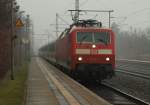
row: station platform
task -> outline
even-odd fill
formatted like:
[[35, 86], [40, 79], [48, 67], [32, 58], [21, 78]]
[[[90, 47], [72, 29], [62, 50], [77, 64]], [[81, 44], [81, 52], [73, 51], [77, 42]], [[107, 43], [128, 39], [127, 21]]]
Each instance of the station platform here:
[[95, 94], [86, 88], [69, 77], [56, 68], [45, 61], [43, 59], [36, 57], [37, 58], [32, 58], [29, 71], [27, 83], [26, 104], [27, 105], [112, 105], [106, 101]]

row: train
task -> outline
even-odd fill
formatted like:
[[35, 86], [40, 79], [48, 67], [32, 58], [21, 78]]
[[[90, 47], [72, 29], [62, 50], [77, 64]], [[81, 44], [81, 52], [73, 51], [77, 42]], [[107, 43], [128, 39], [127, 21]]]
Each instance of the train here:
[[115, 34], [110, 28], [106, 28], [102, 27], [102, 23], [96, 20], [81, 20], [76, 23], [72, 24], [69, 28], [65, 29], [58, 38], [54, 41], [46, 45], [39, 49], [39, 55], [44, 58], [52, 62], [60, 67], [64, 68], [67, 72], [68, 73], [74, 77], [80, 77], [85, 79], [96, 80], [101, 81], [101, 80], [113, 77], [115, 73]]

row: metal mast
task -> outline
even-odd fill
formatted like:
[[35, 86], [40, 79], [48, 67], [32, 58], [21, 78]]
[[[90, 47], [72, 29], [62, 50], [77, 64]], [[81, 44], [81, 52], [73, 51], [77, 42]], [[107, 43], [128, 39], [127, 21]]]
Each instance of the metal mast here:
[[11, 80], [14, 80], [14, 47], [13, 49], [14, 45], [13, 47], [14, 42], [13, 44], [14, 30], [14, 4], [13, 6], [14, 2], [13, 0], [11, 2], [11, 40], [10, 38], [11, 42], [10, 40], [11, 44], [11, 48], [10, 46], [11, 52], [11, 56], [10, 61], [11, 59], [10, 64], [10, 70], [11, 70], [10, 74]]
[[58, 16], [59, 16], [57, 12], [56, 15], [56, 35], [58, 39]]
[[74, 22], [76, 23], [79, 19], [79, 0], [75, 0], [75, 11]]

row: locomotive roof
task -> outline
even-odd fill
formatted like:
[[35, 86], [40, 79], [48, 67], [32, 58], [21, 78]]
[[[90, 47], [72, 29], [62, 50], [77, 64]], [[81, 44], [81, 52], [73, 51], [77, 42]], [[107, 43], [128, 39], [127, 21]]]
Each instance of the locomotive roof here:
[[83, 30], [106, 30], [111, 31], [113, 29], [102, 27], [104, 28], [96, 27], [75, 27], [77, 26], [73, 27], [70, 29], [70, 32], [74, 31]]
[[71, 25], [70, 24], [70, 28], [67, 30], [70, 32], [77, 30], [100, 30], [98, 29], [105, 30], [110, 30], [111, 32], [111, 29], [109, 28], [105, 28], [103, 27], [102, 29], [102, 23], [96, 20], [89, 19], [87, 20], [78, 20], [78, 22], [74, 23]]
[[61, 34], [60, 36], [61, 36], [65, 33], [66, 34], [70, 33], [74, 31], [79, 31], [84, 30], [88, 31], [89, 30], [96, 30], [94, 31], [99, 30], [111, 31], [113, 31], [109, 28], [102, 27], [102, 23], [96, 20], [89, 19], [87, 20], [79, 20], [78, 22], [74, 23], [71, 25], [70, 24], [70, 28], [65, 29]]

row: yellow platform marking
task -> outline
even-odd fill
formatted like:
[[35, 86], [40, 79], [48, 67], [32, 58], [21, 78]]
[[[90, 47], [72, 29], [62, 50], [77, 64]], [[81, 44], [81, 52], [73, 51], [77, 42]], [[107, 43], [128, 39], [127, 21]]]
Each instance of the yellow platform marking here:
[[[42, 71], [43, 73], [44, 71], [44, 74], [48, 75], [48, 76], [52, 81], [58, 89], [63, 95], [69, 104], [70, 105], [82, 105], [67, 91], [69, 90], [66, 90], [64, 86], [49, 72], [51, 71], [48, 71], [48, 70], [40, 60], [39, 59], [37, 60], [40, 67]], [[48, 78], [47, 79], [48, 81]]]

